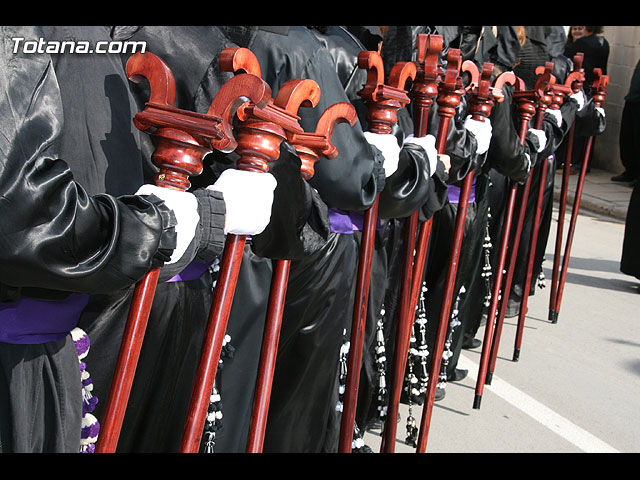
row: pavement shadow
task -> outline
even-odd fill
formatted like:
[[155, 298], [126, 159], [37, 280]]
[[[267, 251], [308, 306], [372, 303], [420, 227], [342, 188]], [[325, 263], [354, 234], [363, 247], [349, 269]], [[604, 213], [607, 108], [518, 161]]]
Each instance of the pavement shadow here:
[[[577, 257], [570, 257], [569, 270], [566, 277], [566, 283], [581, 285], [595, 288], [613, 290], [623, 292], [635, 292], [637, 285], [636, 281], [617, 278], [608, 278], [601, 276], [572, 272], [572, 269], [577, 270], [587, 270], [595, 272], [611, 273], [616, 275], [620, 274], [620, 261]], [[552, 279], [552, 264], [544, 267], [544, 272], [547, 279]]]

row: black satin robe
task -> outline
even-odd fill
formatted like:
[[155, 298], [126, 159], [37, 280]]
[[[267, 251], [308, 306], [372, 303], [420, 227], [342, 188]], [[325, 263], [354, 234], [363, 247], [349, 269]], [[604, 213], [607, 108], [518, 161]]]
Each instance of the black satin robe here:
[[[0, 264], [0, 280], [9, 293], [3, 300], [11, 301], [20, 296], [64, 302], [70, 292], [89, 294], [89, 306], [97, 296], [115, 291], [124, 292], [151, 268], [161, 266], [175, 246], [174, 215], [159, 199], [129, 196], [142, 181], [142, 173], [138, 134], [130, 124], [131, 104], [126, 92], [126, 81], [119, 60], [106, 55], [73, 55], [82, 65], [82, 73], [93, 72], [69, 89], [73, 82], [73, 67], [62, 64], [68, 57], [53, 59], [47, 54], [11, 54], [12, 37], [51, 39], [50, 33], [36, 27], [2, 27], [3, 52], [0, 71], [2, 85], [1, 158], [2, 260]], [[2, 442], [4, 451], [78, 452], [82, 409], [78, 357], [68, 335], [61, 340], [40, 345], [1, 345], [3, 370], [10, 369], [11, 375], [2, 375]], [[77, 28], [71, 38], [86, 40], [108, 39], [105, 28]], [[31, 412], [30, 427], [11, 413], [12, 404], [22, 411]], [[44, 389], [42, 396], [34, 396], [29, 387]], [[71, 143], [66, 135], [74, 135], [75, 141]]]
[[[300, 161], [291, 147], [283, 144], [280, 159], [272, 164], [270, 171], [277, 181], [270, 224], [264, 232], [247, 242], [227, 330], [235, 356], [223, 360], [224, 367], [216, 379], [223, 406], [223, 430], [219, 432], [216, 451], [243, 451], [246, 435], [268, 295], [272, 265], [270, 258], [292, 258], [305, 255], [324, 242], [326, 214], [314, 191], [300, 177]], [[212, 300], [211, 293], [217, 274], [209, 269], [199, 279], [162, 284], [154, 304], [138, 368], [138, 380], [134, 384], [118, 447], [121, 452], [178, 452], [202, 346], [202, 340]], [[178, 27], [146, 26], [142, 27], [112, 27], [112, 37], [118, 40], [146, 41], [148, 50], [163, 59], [171, 69], [176, 81], [176, 107], [206, 113], [220, 86], [232, 76], [218, 68], [219, 53], [225, 48], [235, 46], [216, 27], [194, 26]], [[112, 326], [121, 324], [126, 311], [121, 301], [110, 308], [104, 306], [84, 315], [93, 337], [99, 342], [94, 357], [100, 355], [101, 385], [108, 385], [116, 358], [114, 354], [123, 330]], [[237, 155], [213, 152], [205, 157], [203, 174], [190, 179], [194, 193], [214, 182], [223, 169], [233, 168]], [[148, 85], [130, 83], [133, 96], [140, 109], [148, 98]], [[143, 153], [149, 156], [153, 150], [151, 138], [143, 137]], [[247, 323], [255, 327], [249, 333], [246, 329]], [[127, 54], [121, 61], [126, 64]]]

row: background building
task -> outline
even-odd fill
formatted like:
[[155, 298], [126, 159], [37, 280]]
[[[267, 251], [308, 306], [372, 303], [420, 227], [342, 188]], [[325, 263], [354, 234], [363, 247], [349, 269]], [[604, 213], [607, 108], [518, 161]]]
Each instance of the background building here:
[[607, 70], [609, 77], [608, 92], [604, 106], [606, 113], [607, 129], [596, 141], [591, 163], [593, 167], [615, 173], [621, 173], [624, 169], [620, 161], [618, 138], [619, 140], [620, 123], [624, 102], [624, 98], [628, 91], [632, 74], [637, 63], [640, 58], [640, 26], [604, 26], [604, 35], [610, 46], [610, 52]]

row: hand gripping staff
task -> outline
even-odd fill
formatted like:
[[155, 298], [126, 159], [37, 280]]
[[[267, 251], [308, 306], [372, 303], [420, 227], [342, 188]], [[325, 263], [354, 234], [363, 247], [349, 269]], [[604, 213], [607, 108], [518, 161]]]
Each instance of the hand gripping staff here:
[[[440, 370], [444, 345], [451, 308], [464, 229], [474, 172], [470, 171], [466, 176], [461, 189], [460, 198], [456, 215], [456, 222], [445, 286], [429, 376], [429, 381], [425, 398], [417, 445], [417, 452], [425, 453], [437, 384], [438, 375]], [[502, 92], [491, 87], [491, 77], [494, 65], [490, 63], [484, 63], [481, 70], [471, 61], [465, 61], [461, 67], [461, 71], [471, 73], [471, 82], [466, 89], [471, 95], [469, 112], [474, 120], [483, 121], [489, 117], [494, 102], [503, 100]], [[461, 81], [459, 75], [455, 84], [447, 82], [445, 76], [445, 86], [443, 98], [438, 97], [439, 106], [447, 105], [450, 119], [455, 114], [455, 109], [450, 99], [455, 98], [455, 105], [459, 104], [461, 95], [464, 91], [460, 91]], [[443, 144], [437, 148], [440, 153], [444, 147], [444, 139], [438, 138]]]
[[[587, 140], [582, 166], [578, 180], [574, 197], [574, 201], [562, 264], [560, 276], [557, 289], [555, 308], [555, 324], [560, 309], [563, 291], [567, 273], [570, 256], [570, 252], [576, 225], [584, 183], [588, 166], [588, 162], [593, 141], [593, 136], [590, 136]], [[602, 75], [601, 68], [594, 68], [594, 80], [591, 87], [593, 100], [596, 107], [601, 107], [605, 99], [607, 92], [606, 87], [610, 78], [606, 75]]]
[[[501, 240], [492, 290], [486, 325], [482, 351], [477, 378], [473, 408], [479, 410], [487, 372], [491, 344], [495, 331], [495, 322], [502, 283], [507, 251], [510, 237], [517, 192], [518, 183], [512, 181], [510, 187], [504, 215]], [[522, 95], [517, 102], [520, 123], [519, 134], [520, 142], [524, 144], [529, 123], [535, 112], [534, 100]], [[524, 80], [514, 76], [511, 72], [505, 72], [499, 76], [497, 80], [507, 76], [504, 82], [515, 86], [515, 92], [524, 92]]]
[[[262, 453], [272, 384], [276, 361], [282, 317], [284, 309], [290, 264], [289, 259], [275, 261], [258, 371], [253, 404], [253, 410], [246, 449], [247, 453]], [[319, 120], [315, 132], [287, 132], [287, 141], [293, 145], [301, 159], [301, 174], [303, 179], [308, 180], [314, 175], [314, 164], [322, 157], [333, 160], [338, 154], [337, 148], [330, 143], [334, 127], [341, 123], [354, 124], [357, 118], [354, 106], [347, 102], [340, 102], [331, 106], [324, 111]], [[320, 95], [320, 89], [315, 81], [306, 79], [297, 79], [286, 82], [279, 91], [274, 103], [295, 115], [300, 106], [315, 107]]]
[[[420, 213], [417, 211], [405, 221], [404, 248], [402, 262], [403, 273], [396, 317], [396, 333], [393, 362], [390, 378], [389, 399], [387, 410], [387, 418], [396, 418], [400, 400], [413, 321], [423, 272], [432, 221], [430, 218], [420, 226], [416, 248], [416, 234]], [[417, 69], [411, 92], [414, 108], [414, 136], [423, 137], [427, 135], [428, 119], [429, 110], [438, 94], [438, 82], [444, 74], [438, 63], [443, 44], [443, 36], [435, 35], [419, 34], [416, 41], [418, 52], [416, 64]], [[395, 439], [396, 423], [395, 421], [384, 427], [390, 439]], [[392, 445], [387, 448], [394, 449], [396, 445]]]
[[[525, 319], [534, 264], [543, 201], [549, 162], [546, 159], [536, 167], [540, 169], [540, 180], [536, 202], [536, 208], [532, 226], [529, 248], [526, 275], [523, 290], [514, 345], [513, 361], [518, 361], [520, 354], [524, 329]], [[552, 101], [549, 110], [558, 110], [563, 102], [566, 95], [572, 94], [571, 87], [555, 83], [555, 77], [551, 76], [551, 80], [549, 84], [549, 89]], [[536, 72], [543, 72], [543, 67], [537, 67]]]
[[[149, 52], [133, 54], [127, 62], [126, 71], [130, 80], [137, 82], [147, 79], [151, 89], [150, 97], [143, 111], [136, 114], [133, 121], [138, 129], [146, 131], [155, 137], [157, 146], [151, 158], [160, 171], [156, 175], [156, 185], [172, 189], [185, 191], [190, 187], [189, 176], [199, 174], [202, 170], [202, 157], [212, 149], [211, 142], [233, 148], [233, 140], [227, 136], [230, 125], [224, 110], [232, 108], [236, 98], [244, 95], [261, 104], [266, 101], [267, 88], [250, 79], [240, 78], [223, 87], [226, 91], [233, 87], [235, 95], [226, 95], [221, 105], [226, 104], [226, 108], [204, 114], [186, 111], [175, 107], [175, 80], [169, 67], [158, 57]], [[160, 268], [150, 272], [136, 285], [112, 382], [97, 448], [98, 452], [115, 452], [125, 413], [158, 280]]]
[[[183, 453], [194, 453], [198, 451], [202, 435], [210, 397], [220, 356], [236, 285], [247, 235], [228, 234], [226, 240], [206, 330], [200, 362], [197, 370], [190, 402], [187, 419], [180, 448]], [[271, 97], [265, 102], [244, 101], [235, 111], [237, 122], [234, 129], [238, 141], [235, 150], [240, 156], [236, 164], [240, 170], [259, 172], [269, 172], [269, 163], [279, 159], [281, 141], [286, 140], [286, 131], [303, 132], [298, 123], [298, 117], [275, 105]], [[238, 78], [249, 77], [268, 88], [270, 97], [271, 89], [257, 76], [249, 72], [256, 71], [255, 58], [248, 49], [224, 49], [220, 56], [220, 67], [222, 71], [245, 72], [237, 74], [229, 82]], [[219, 92], [213, 100], [211, 110], [216, 111], [225, 105], [218, 105]], [[215, 142], [211, 142], [214, 148], [220, 149]]]
[[[557, 323], [557, 311], [555, 310], [557, 294], [558, 279], [560, 264], [562, 257], [562, 246], [564, 221], [566, 210], [570, 171], [574, 139], [575, 121], [571, 126], [566, 139], [566, 154], [563, 171], [561, 191], [559, 203], [559, 210], [552, 276], [550, 292], [549, 313], [549, 320], [553, 323]], [[584, 55], [578, 52], [573, 58], [574, 70], [566, 79], [565, 84], [572, 88], [573, 93], [577, 93], [581, 90], [584, 79], [583, 60]]]
[[[498, 351], [506, 310], [508, 297], [511, 287], [523, 225], [531, 183], [531, 172], [524, 185], [519, 189], [521, 193], [513, 237], [511, 241], [509, 258], [502, 288], [502, 296], [491, 347], [488, 369], [485, 380], [486, 384], [490, 384], [496, 364]], [[521, 121], [530, 120], [531, 109], [535, 104], [535, 128], [541, 129], [544, 118], [544, 113], [551, 102], [551, 97], [547, 92], [552, 78], [551, 71], [554, 63], [547, 62], [544, 72], [539, 75], [533, 89], [529, 91], [516, 91], [513, 96], [514, 101], [518, 102]], [[518, 185], [512, 185], [510, 195]]]
[[[348, 359], [346, 386], [344, 399], [338, 452], [343, 453], [351, 453], [364, 338], [370, 280], [371, 265], [375, 240], [379, 195], [377, 195], [373, 203], [365, 213], [356, 283], [356, 289]], [[397, 111], [407, 105], [410, 100], [404, 87], [406, 81], [415, 77], [416, 67], [413, 62], [399, 62], [391, 69], [388, 85], [384, 84], [384, 67], [380, 53], [372, 51], [362, 51], [358, 57], [358, 66], [367, 70], [367, 81], [363, 89], [358, 92], [368, 105], [367, 119], [369, 123], [369, 131], [380, 134], [390, 134], [393, 126], [397, 121]]]

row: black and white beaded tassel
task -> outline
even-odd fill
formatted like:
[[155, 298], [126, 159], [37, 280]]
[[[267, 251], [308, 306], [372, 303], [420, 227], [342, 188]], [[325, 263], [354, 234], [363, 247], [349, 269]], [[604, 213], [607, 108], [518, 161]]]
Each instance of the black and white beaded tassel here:
[[350, 347], [350, 343], [348, 339], [346, 339], [346, 328], [343, 332], [343, 338], [345, 338], [344, 342], [340, 349], [339, 358], [339, 396], [338, 401], [335, 408], [337, 412], [343, 412], [343, 406], [344, 396], [346, 389], [346, 384], [348, 369], [348, 358]]
[[405, 443], [410, 446], [417, 447], [418, 431], [416, 420], [413, 414], [412, 406], [409, 405], [407, 418], [406, 425], [406, 434]]
[[223, 407], [221, 397], [217, 387], [217, 383], [219, 376], [224, 364], [224, 360], [233, 358], [235, 349], [230, 343], [230, 335], [225, 335], [223, 342], [221, 354], [216, 375], [210, 398], [204, 429], [203, 436], [204, 440], [203, 453], [214, 453], [216, 433], [222, 428], [222, 420], [223, 416], [222, 407]]
[[406, 367], [406, 374], [404, 380], [403, 388], [406, 395], [408, 408], [408, 414], [406, 422], [406, 436], [405, 440], [408, 445], [413, 445], [417, 439], [417, 429], [412, 407], [413, 407], [414, 399], [419, 393], [418, 384], [418, 379], [413, 371], [414, 360], [417, 354], [415, 331], [415, 321], [411, 328], [411, 335]]
[[[406, 422], [406, 436], [405, 441], [409, 446], [417, 447], [417, 442], [418, 430], [415, 417], [413, 415], [413, 403], [422, 404], [424, 395], [427, 389], [428, 383], [428, 371], [426, 361], [428, 353], [426, 338], [426, 322], [425, 293], [427, 289], [424, 282], [423, 282], [414, 320], [412, 327], [408, 358], [407, 363], [407, 374], [404, 387], [408, 403], [408, 416]], [[420, 365], [420, 372], [414, 373], [414, 367]]]
[[484, 303], [484, 308], [489, 308], [491, 302], [492, 292], [492, 284], [491, 280], [492, 276], [492, 269], [490, 261], [490, 258], [492, 247], [491, 239], [489, 231], [489, 226], [491, 219], [491, 214], [489, 209], [487, 224], [486, 223], [484, 241], [482, 246], [484, 254], [484, 264], [481, 275], [485, 282], [486, 287], [486, 291]]
[[385, 342], [384, 334], [385, 314], [385, 308], [383, 304], [380, 313], [376, 326], [376, 343], [375, 356], [376, 368], [378, 376], [378, 383], [377, 406], [378, 418], [383, 426], [386, 420], [388, 404], [388, 392], [386, 382], [386, 374], [387, 368]]
[[429, 354], [427, 340], [426, 326], [427, 321], [425, 295], [427, 291], [426, 282], [423, 282], [419, 299], [417, 314], [415, 322], [418, 326], [417, 343], [417, 354], [419, 359], [420, 371], [417, 375], [419, 380], [419, 385], [420, 395], [423, 396], [427, 390], [429, 380], [429, 376], [427, 362], [427, 358]]
[[361, 430], [358, 428], [357, 423], [354, 422], [354, 431], [352, 443], [352, 453], [373, 453], [372, 449], [365, 443]]
[[541, 265], [539, 274], [537, 278], [537, 284], [538, 288], [543, 289], [546, 287], [546, 278], [544, 272], [543, 266], [545, 259], [543, 258]]
[[442, 360], [438, 383], [438, 388], [446, 388], [447, 378], [446, 370], [448, 366], [449, 360], [453, 355], [451, 348], [454, 330], [461, 324], [458, 317], [459, 313], [459, 304], [461, 297], [466, 291], [465, 287], [461, 286], [455, 302], [451, 317], [448, 335], [445, 344], [445, 348], [442, 355]]

